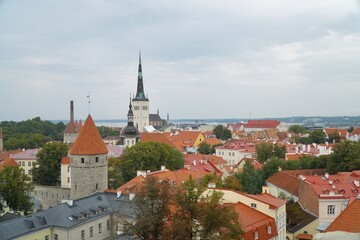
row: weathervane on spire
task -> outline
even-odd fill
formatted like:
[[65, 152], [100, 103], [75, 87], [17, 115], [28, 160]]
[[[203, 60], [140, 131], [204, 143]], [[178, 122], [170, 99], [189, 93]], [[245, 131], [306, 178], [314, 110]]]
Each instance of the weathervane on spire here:
[[90, 96], [90, 91], [89, 89], [89, 94], [87, 95], [88, 101], [88, 106], [89, 110], [88, 108], [89, 112], [89, 116], [90, 114], [90, 103], [91, 105]]

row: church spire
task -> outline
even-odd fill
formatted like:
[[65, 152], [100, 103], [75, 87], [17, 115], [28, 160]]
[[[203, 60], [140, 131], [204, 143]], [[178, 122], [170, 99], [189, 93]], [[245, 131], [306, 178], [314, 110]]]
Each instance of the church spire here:
[[141, 53], [139, 50], [139, 61], [138, 72], [137, 89], [136, 95], [134, 99], [134, 100], [147, 101], [148, 101], [147, 97], [145, 96], [143, 82], [142, 70], [141, 57]]
[[130, 98], [130, 102], [129, 106], [128, 115], [127, 114], [128, 118], [128, 126], [132, 126], [134, 125], [133, 123], [133, 119], [134, 115], [132, 110], [131, 97]]

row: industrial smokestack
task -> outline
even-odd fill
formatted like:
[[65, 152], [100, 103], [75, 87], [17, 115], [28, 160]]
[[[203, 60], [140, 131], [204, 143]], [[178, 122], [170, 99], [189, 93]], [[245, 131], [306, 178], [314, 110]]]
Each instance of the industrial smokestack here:
[[70, 102], [70, 122], [74, 122], [74, 104], [72, 99]]

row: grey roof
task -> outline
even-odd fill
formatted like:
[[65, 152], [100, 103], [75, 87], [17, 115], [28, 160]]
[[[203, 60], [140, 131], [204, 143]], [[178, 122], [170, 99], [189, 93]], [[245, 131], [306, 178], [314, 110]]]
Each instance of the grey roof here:
[[[60, 204], [56, 206], [40, 212], [34, 213], [25, 217], [18, 218], [3, 222], [0, 222], [0, 240], [5, 240], [15, 238], [50, 226], [55, 227], [69, 228], [86, 223], [95, 219], [112, 213], [116, 213], [130, 217], [135, 216], [134, 211], [134, 206], [133, 201], [130, 201], [128, 195], [121, 195], [118, 199], [115, 193], [109, 193], [96, 193], [92, 195], [75, 200], [71, 206], [67, 203]], [[81, 220], [77, 220], [76, 216], [95, 209], [99, 209], [101, 211], [97, 214], [93, 213], [92, 215], [88, 216]], [[109, 207], [109, 209], [104, 209], [104, 207]]]
[[162, 121], [161, 116], [160, 118], [159, 114], [149, 114], [149, 120], [150, 122], [157, 121]]
[[302, 209], [301, 205], [297, 202], [292, 203], [286, 206], [287, 222], [287, 232], [292, 233], [294, 233], [306, 226], [312, 222], [317, 219], [317, 217], [306, 211]]

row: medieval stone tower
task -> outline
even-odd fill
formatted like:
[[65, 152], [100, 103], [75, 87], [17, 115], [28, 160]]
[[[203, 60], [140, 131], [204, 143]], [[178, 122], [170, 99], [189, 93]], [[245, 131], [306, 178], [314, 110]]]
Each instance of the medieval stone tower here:
[[136, 96], [134, 97], [132, 101], [134, 117], [134, 126], [140, 131], [138, 132], [142, 132], [144, 131], [144, 127], [149, 125], [149, 99], [145, 96], [144, 89], [142, 71], [141, 58], [141, 54], [139, 54], [138, 78], [137, 83], [137, 89]]
[[70, 160], [71, 188], [70, 199], [76, 199], [97, 192], [101, 192], [108, 188], [108, 166], [107, 155], [108, 151], [99, 133], [91, 116], [89, 115], [86, 120], [82, 129], [70, 151]]

